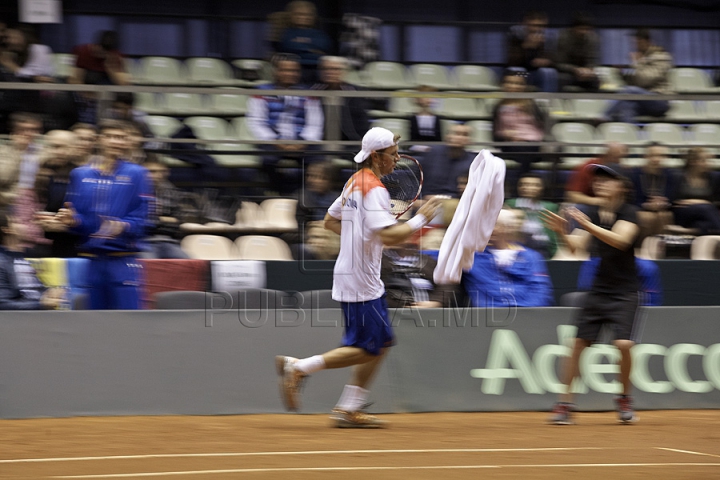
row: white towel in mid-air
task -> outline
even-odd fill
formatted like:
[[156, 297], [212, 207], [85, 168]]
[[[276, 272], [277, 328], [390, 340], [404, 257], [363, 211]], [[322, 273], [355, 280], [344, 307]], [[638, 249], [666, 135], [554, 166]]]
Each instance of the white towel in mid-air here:
[[433, 277], [436, 284], [459, 284], [462, 276], [462, 271], [472, 267], [475, 252], [484, 250], [491, 235], [504, 201], [504, 183], [506, 168], [504, 160], [483, 149], [476, 157], [470, 167], [468, 183], [441, 244], [437, 265]]

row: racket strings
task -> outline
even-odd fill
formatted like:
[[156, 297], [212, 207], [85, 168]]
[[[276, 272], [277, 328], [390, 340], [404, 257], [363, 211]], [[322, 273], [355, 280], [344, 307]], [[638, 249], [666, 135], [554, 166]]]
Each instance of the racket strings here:
[[399, 215], [406, 212], [419, 195], [422, 184], [422, 175], [419, 166], [416, 161], [404, 158], [401, 158], [395, 166], [395, 170], [391, 173], [382, 177], [382, 182], [386, 188], [390, 197], [391, 211], [392, 214]]

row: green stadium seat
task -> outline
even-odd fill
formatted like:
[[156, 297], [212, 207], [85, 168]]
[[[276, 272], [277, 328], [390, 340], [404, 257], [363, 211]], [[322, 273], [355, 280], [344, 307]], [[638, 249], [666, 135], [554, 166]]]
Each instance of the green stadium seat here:
[[247, 111], [247, 95], [233, 94], [216, 94], [209, 96], [210, 100], [210, 104], [209, 108], [211, 112], [215, 114], [232, 116], [245, 115]]
[[219, 59], [213, 58], [192, 58], [185, 61], [188, 74], [189, 83], [196, 85], [226, 85], [224, 86], [239, 85], [235, 79], [232, 68], [225, 62]]
[[229, 123], [221, 118], [205, 116], [197, 116], [185, 118], [184, 123], [191, 128], [198, 138], [208, 140], [229, 140], [233, 138], [233, 133]]
[[416, 85], [424, 85], [435, 88], [439, 90], [447, 90], [456, 88], [449, 79], [447, 68], [440, 65], [423, 63], [425, 64], [413, 64], [409, 69], [411, 75]]
[[[591, 144], [595, 143], [599, 143], [596, 137], [596, 131], [594, 127], [585, 123], [566, 122], [568, 123], [558, 123], [553, 126], [551, 130], [551, 134], [556, 141], [563, 143]], [[562, 158], [560, 166], [566, 169], [570, 169], [580, 164], [597, 155], [603, 148], [595, 146], [581, 146], [566, 146], [562, 148], [565, 153], [579, 154], [588, 155], [584, 157], [568, 157]]]
[[237, 80], [236, 85], [250, 88], [265, 84], [271, 83], [273, 79], [272, 67], [269, 62], [255, 59], [237, 59], [232, 62], [238, 73], [236, 76]]
[[176, 132], [182, 127], [182, 123], [175, 118], [166, 116], [158, 116], [148, 115], [145, 119], [146, 123], [154, 136], [164, 138], [169, 137]]
[[389, 130], [395, 134], [400, 135], [403, 139], [410, 140], [410, 124], [409, 120], [404, 119], [392, 118], [383, 118], [381, 119], [377, 119], [372, 122], [372, 127], [381, 127], [385, 128]]
[[469, 91], [496, 91], [500, 90], [499, 82], [493, 70], [487, 67], [472, 65], [462, 65], [454, 68], [453, 72], [456, 88]]
[[719, 145], [716, 147], [706, 147], [715, 155], [720, 154], [720, 125], [716, 124], [700, 123], [695, 123], [688, 128], [691, 135], [690, 143], [696, 145]]
[[52, 57], [52, 61], [56, 77], [66, 78], [72, 75], [75, 67], [76, 57], [75, 55], [71, 54], [54, 53]]
[[168, 93], [164, 95], [164, 113], [174, 115], [197, 115], [205, 112], [208, 110], [204, 105], [203, 98], [200, 94], [180, 93]]
[[440, 104], [437, 111], [439, 116], [452, 119], [456, 119], [475, 120], [482, 116], [475, 98], [464, 98], [454, 97], [448, 98], [446, 97], [439, 99]]
[[366, 65], [364, 69], [364, 76], [366, 80], [368, 88], [394, 90], [413, 88], [416, 86], [407, 78], [407, 74], [405, 66], [399, 63], [378, 61], [380, 62], [371, 62]]
[[[647, 125], [644, 130], [649, 142], [655, 142], [667, 145], [684, 145], [686, 142], [684, 131], [682, 127], [676, 124], [668, 123], [652, 123]], [[676, 146], [674, 147], [669, 147], [671, 153], [678, 153], [681, 149], [681, 147]]]
[[694, 101], [682, 100], [670, 100], [670, 108], [666, 115], [666, 119], [678, 122], [693, 122], [703, 118], [698, 113]]
[[671, 88], [678, 93], [711, 93], [716, 91], [707, 73], [701, 69], [693, 68], [672, 68], [669, 73]]
[[601, 66], [597, 66], [594, 70], [598, 76], [601, 84], [600, 89], [604, 91], [613, 92], [620, 90], [626, 85], [619, 70], [615, 67]]
[[186, 70], [183, 64], [178, 60], [166, 57], [151, 56], [142, 58], [139, 63], [138, 75], [134, 83], [160, 85], [186, 85], [188, 82]]

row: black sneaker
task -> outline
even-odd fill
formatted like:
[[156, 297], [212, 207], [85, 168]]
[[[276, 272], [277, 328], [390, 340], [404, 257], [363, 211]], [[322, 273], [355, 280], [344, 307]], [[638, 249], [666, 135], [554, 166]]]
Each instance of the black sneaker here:
[[575, 408], [574, 404], [566, 402], [557, 402], [554, 406], [551, 416], [548, 423], [555, 425], [570, 425], [574, 423], [571, 418], [572, 412]]
[[615, 401], [617, 408], [618, 414], [618, 418], [620, 422], [626, 424], [633, 423], [637, 421], [637, 417], [634, 412], [632, 405], [632, 397], [626, 395], [623, 395], [615, 397]]

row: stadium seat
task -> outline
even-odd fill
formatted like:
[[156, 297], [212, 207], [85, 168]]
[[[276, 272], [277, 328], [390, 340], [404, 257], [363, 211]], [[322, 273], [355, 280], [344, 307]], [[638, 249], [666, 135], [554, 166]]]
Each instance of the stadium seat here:
[[232, 297], [226, 292], [182, 291], [166, 291], [153, 294], [154, 306], [156, 310], [205, 310], [209, 308], [217, 309], [221, 309], [225, 307], [232, 308]]
[[293, 295], [283, 291], [257, 288], [258, 289], [243, 289], [236, 291], [230, 292], [233, 299], [233, 308], [237, 310], [253, 309], [268, 310], [272, 310], [285, 308], [287, 309], [296, 308], [297, 302]]
[[435, 88], [439, 90], [447, 90], [456, 88], [450, 81], [446, 67], [440, 65], [423, 63], [412, 65], [409, 69], [414, 85], [424, 85]]
[[230, 124], [225, 120], [216, 117], [200, 116], [185, 118], [184, 123], [192, 129], [194, 133], [199, 139], [212, 140], [231, 140], [234, 132], [232, 132]]
[[164, 113], [165, 110], [163, 104], [163, 100], [160, 94], [148, 92], [135, 92], [133, 108], [151, 115]]
[[605, 91], [614, 92], [619, 90], [626, 85], [618, 69], [614, 67], [603, 66], [599, 66], [594, 69], [600, 79], [601, 85], [600, 89]]
[[493, 70], [487, 67], [472, 65], [462, 65], [454, 68], [453, 73], [455, 80], [456, 88], [469, 91], [496, 91], [500, 90], [498, 79]]
[[710, 93], [716, 91], [707, 73], [701, 69], [693, 68], [674, 68], [670, 70], [669, 75], [671, 85], [671, 89], [678, 93]]
[[231, 62], [238, 72], [236, 85], [244, 87], [256, 87], [263, 84], [271, 83], [273, 78], [272, 67], [269, 62], [261, 60], [251, 59], [238, 59]]
[[341, 308], [340, 303], [332, 299], [332, 290], [326, 289], [328, 290], [314, 290], [310, 291], [296, 292], [295, 296], [297, 300], [297, 308], [304, 309], [314, 309], [337, 308]]
[[631, 146], [644, 143], [640, 137], [638, 127], [634, 124], [619, 122], [608, 122], [600, 125], [597, 129], [598, 135], [603, 142], [618, 142], [627, 145], [632, 153], [642, 153], [639, 148], [634, 148]]
[[[555, 124], [552, 128], [551, 133], [554, 138], [559, 142], [566, 143], [588, 143], [586, 144], [599, 143], [595, 136], [595, 128], [590, 125], [583, 123], [568, 122]], [[599, 147], [589, 146], [567, 146], [562, 148], [565, 153], [580, 154], [586, 154], [588, 157], [567, 157], [562, 159], [561, 167], [566, 168], [573, 168], [593, 157], [600, 149]]]
[[638, 257], [650, 260], [654, 260], [663, 259], [665, 256], [662, 237], [656, 236], [648, 236], [643, 241], [640, 248], [640, 251], [637, 255]]
[[716, 260], [720, 259], [720, 236], [716, 235], [703, 235], [695, 238], [691, 245], [690, 258], [693, 260]]
[[207, 111], [203, 104], [203, 100], [202, 95], [185, 93], [166, 93], [164, 96], [164, 113], [170, 115], [184, 116], [187, 115], [198, 115]]
[[258, 155], [254, 155], [231, 153], [219, 153], [226, 151], [255, 151], [258, 149], [253, 145], [249, 144], [231, 143], [218, 143], [208, 145], [207, 149], [212, 151], [211, 155], [218, 165], [227, 167], [246, 168], [259, 168], [261, 165], [261, 157]]
[[280, 238], [258, 235], [239, 236], [235, 242], [240, 260], [293, 260], [289, 246]]
[[294, 231], [298, 229], [298, 225], [296, 217], [297, 203], [297, 199], [285, 198], [275, 198], [264, 200], [260, 205], [260, 209], [262, 213], [262, 217], [261, 230], [270, 230], [274, 231], [281, 230]]
[[[368, 115], [372, 118], [408, 118], [415, 114], [419, 109], [415, 97], [401, 96], [391, 97], [388, 103], [388, 111], [374, 109], [368, 111]], [[405, 90], [402, 92], [415, 92], [415, 90]]]
[[[711, 145], [713, 144], [720, 145], [720, 125], [704, 123], [697, 123], [689, 126], [689, 131], [691, 134], [691, 138], [690, 143], [696, 145]], [[720, 152], [720, 146], [718, 147], [707, 147], [715, 156]]]
[[360, 70], [349, 69], [346, 73], [345, 78], [345, 82], [351, 85], [358, 87], [363, 88], [367, 86], [367, 82], [364, 76], [364, 72]]
[[165, 116], [156, 116], [148, 115], [145, 119], [147, 125], [154, 136], [163, 138], [170, 137], [182, 127], [182, 123], [178, 120], [174, 118]]
[[237, 79], [235, 80], [232, 69], [226, 62], [216, 58], [201, 58], [192, 58], [184, 61], [188, 72], [188, 82], [195, 85], [223, 85], [227, 86], [234, 85], [238, 85]]
[[704, 102], [705, 113], [707, 119], [720, 120], [720, 100], [710, 101]]
[[696, 110], [695, 102], [686, 100], [670, 100], [670, 108], [666, 115], [666, 119], [678, 122], [691, 122], [699, 120], [701, 117]]
[[491, 121], [479, 120], [475, 120], [466, 123], [471, 127], [471, 143], [479, 145], [470, 145], [469, 149], [473, 151], [479, 151], [483, 149], [488, 149], [492, 151], [497, 151], [496, 147], [489, 146], [488, 144], [493, 142], [492, 130], [493, 126]]
[[368, 88], [394, 90], [412, 88], [416, 86], [412, 82], [408, 80], [405, 66], [399, 63], [391, 62], [371, 62], [366, 65], [364, 69], [364, 76], [366, 80]]
[[680, 146], [687, 143], [685, 139], [684, 130], [682, 127], [676, 124], [666, 123], [650, 123], [645, 128], [645, 132], [649, 142], [655, 142], [667, 145], [673, 147], [669, 147], [671, 152], [676, 153], [680, 150]]
[[571, 118], [577, 121], [590, 121], [602, 118], [608, 107], [608, 101], [601, 99], [573, 99], [568, 101], [570, 106]]
[[441, 117], [453, 119], [476, 119], [482, 116], [477, 103], [476, 99], [470, 98], [443, 98], [439, 100], [439, 107], [437, 110], [438, 115]]
[[395, 134], [400, 135], [404, 139], [410, 139], [410, 124], [409, 120], [393, 118], [383, 118], [381, 119], [377, 119], [372, 122], [372, 127], [381, 127], [385, 128], [389, 130]]
[[75, 67], [76, 57], [72, 54], [68, 54], [54, 53], [52, 57], [53, 68], [56, 76], [61, 78], [65, 78], [70, 77], [73, 73]]
[[212, 113], [220, 115], [234, 116], [245, 115], [247, 111], [247, 95], [233, 94], [217, 94], [215, 95], [210, 95], [210, 104], [209, 108]]
[[187, 76], [185, 68], [179, 60], [166, 57], [151, 56], [142, 58], [139, 63], [138, 77], [134, 83], [162, 85], [183, 85], [187, 84]]
[[237, 249], [231, 240], [225, 237], [214, 235], [205, 235], [200, 234], [196, 235], [189, 235], [183, 238], [181, 242], [181, 247], [192, 259], [209, 260], [228, 260], [239, 259]]

